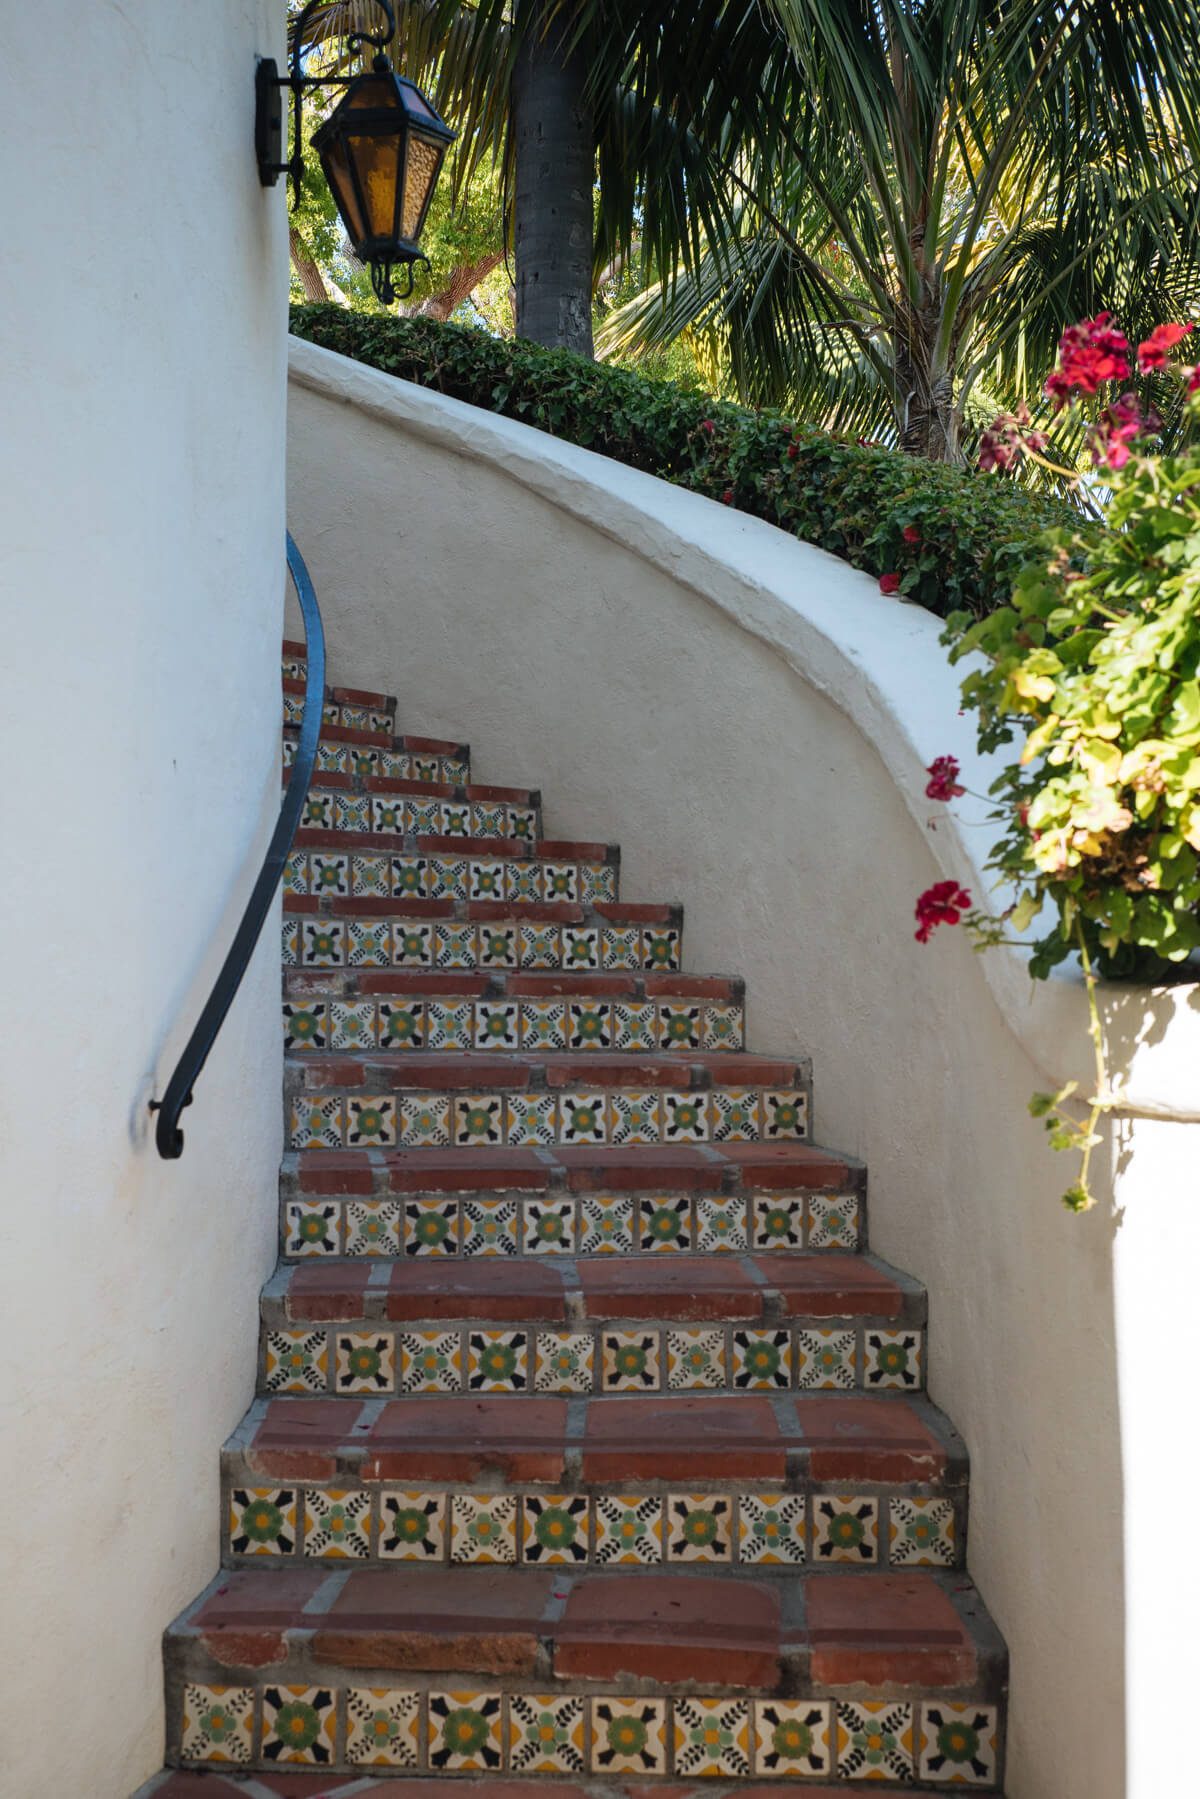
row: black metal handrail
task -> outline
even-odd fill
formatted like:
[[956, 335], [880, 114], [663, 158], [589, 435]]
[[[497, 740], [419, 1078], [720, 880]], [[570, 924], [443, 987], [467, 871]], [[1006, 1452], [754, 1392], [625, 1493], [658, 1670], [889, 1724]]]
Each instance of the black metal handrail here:
[[263, 863], [232, 944], [197, 1023], [181, 1055], [161, 1101], [150, 1101], [150, 1108], [158, 1113], [155, 1136], [158, 1153], [165, 1159], [179, 1159], [184, 1149], [184, 1135], [178, 1124], [183, 1109], [192, 1103], [194, 1088], [235, 997], [258, 940], [292, 844], [312, 778], [322, 722], [325, 675], [325, 639], [319, 606], [308, 570], [289, 531], [286, 540], [287, 565], [302, 611], [307, 651], [307, 674], [304, 709], [297, 747], [282, 805]]

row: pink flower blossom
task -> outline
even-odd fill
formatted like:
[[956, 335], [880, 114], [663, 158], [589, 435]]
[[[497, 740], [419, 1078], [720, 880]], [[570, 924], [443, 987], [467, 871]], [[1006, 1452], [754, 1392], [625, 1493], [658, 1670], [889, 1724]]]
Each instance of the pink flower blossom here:
[[700, 429], [710, 436], [714, 434], [715, 430], [714, 422], [707, 418], [700, 421]]
[[879, 587], [881, 592], [887, 595], [892, 595], [899, 591], [901, 583], [901, 574], [893, 572], [883, 574], [879, 578]]
[[1058, 365], [1047, 380], [1045, 391], [1060, 409], [1075, 391], [1093, 395], [1104, 381], [1127, 379], [1132, 372], [1129, 357], [1129, 344], [1123, 333], [1110, 323], [1112, 314], [1103, 311], [1093, 319], [1068, 327], [1060, 338]]
[[918, 527], [910, 524], [902, 528], [902, 537], [905, 542], [914, 545], [920, 544], [922, 540], [921, 533]]
[[962, 794], [967, 790], [957, 782], [961, 767], [953, 754], [936, 757], [926, 770], [930, 778], [925, 791], [928, 798], [945, 801]]
[[1191, 323], [1165, 323], [1157, 327], [1137, 347], [1138, 368], [1144, 373], [1166, 367], [1169, 352], [1194, 329]]
[[918, 921], [918, 929], [914, 934], [917, 942], [926, 943], [937, 926], [942, 924], [953, 925], [959, 923], [964, 912], [971, 904], [971, 895], [954, 880], [947, 880], [935, 884], [920, 895], [916, 903], [915, 916]]
[[1089, 441], [1093, 462], [1115, 471], [1125, 466], [1131, 456], [1131, 446], [1141, 437], [1161, 430], [1161, 420], [1153, 408], [1143, 412], [1140, 400], [1134, 392], [1127, 392], [1102, 412], [1098, 421], [1089, 431]]
[[979, 468], [984, 471], [996, 469], [1004, 471], [1012, 467], [1023, 454], [1045, 452], [1047, 441], [1044, 433], [1030, 428], [1031, 413], [1022, 401], [1013, 412], [1000, 414], [981, 434]]

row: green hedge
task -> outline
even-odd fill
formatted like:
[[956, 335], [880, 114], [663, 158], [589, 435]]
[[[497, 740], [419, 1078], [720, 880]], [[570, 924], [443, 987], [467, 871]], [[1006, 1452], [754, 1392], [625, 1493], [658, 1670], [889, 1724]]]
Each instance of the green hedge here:
[[746, 410], [579, 357], [424, 319], [382, 318], [319, 303], [291, 308], [292, 332], [338, 353], [508, 417], [698, 491], [773, 523], [877, 576], [900, 575], [899, 592], [942, 617], [961, 609], [981, 617], [1008, 601], [1017, 572], [1027, 562], [1042, 527], [1079, 521], [1074, 509], [1024, 491], [998, 477], [978, 475], [850, 441], [764, 413]]

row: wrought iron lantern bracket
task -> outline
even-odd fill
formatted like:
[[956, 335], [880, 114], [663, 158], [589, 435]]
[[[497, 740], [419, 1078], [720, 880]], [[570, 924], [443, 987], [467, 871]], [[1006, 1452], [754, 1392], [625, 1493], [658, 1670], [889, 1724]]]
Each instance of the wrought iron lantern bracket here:
[[[293, 29], [289, 74], [281, 75], [275, 59], [262, 57], [256, 67], [255, 143], [260, 179], [264, 186], [275, 186], [280, 175], [286, 175], [292, 183], [293, 205], [299, 201], [303, 173], [302, 118], [304, 93], [318, 88], [348, 88], [357, 76], [305, 76], [300, 63], [308, 20], [325, 0], [309, 0]], [[375, 32], [355, 31], [346, 35], [347, 50], [351, 54], [365, 43], [375, 46], [377, 53], [372, 66], [383, 72], [391, 68], [385, 49], [395, 36], [396, 22], [392, 0], [373, 0], [386, 17], [387, 25]], [[285, 136], [283, 95], [289, 91], [292, 97], [293, 148], [290, 158], [283, 157]]]

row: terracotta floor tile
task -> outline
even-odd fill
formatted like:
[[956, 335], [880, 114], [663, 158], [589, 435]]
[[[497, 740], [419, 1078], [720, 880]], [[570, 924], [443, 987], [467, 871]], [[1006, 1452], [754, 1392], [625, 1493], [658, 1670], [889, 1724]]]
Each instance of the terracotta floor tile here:
[[568, 1403], [566, 1399], [497, 1394], [478, 1397], [414, 1397], [386, 1404], [366, 1438], [365, 1479], [474, 1481], [490, 1472], [509, 1482], [531, 1481], [554, 1483], [562, 1479], [565, 1458]]
[[539, 1638], [556, 1579], [551, 1572], [473, 1568], [354, 1571], [314, 1634], [313, 1655], [345, 1667], [447, 1671], [485, 1675], [528, 1674], [536, 1663]]
[[247, 1462], [264, 1477], [283, 1479], [327, 1479], [336, 1472], [336, 1454], [350, 1446], [362, 1447], [368, 1427], [362, 1423], [363, 1407], [361, 1399], [316, 1398], [312, 1399], [275, 1398], [268, 1401], [265, 1416], [259, 1424], [246, 1455]]
[[566, 1171], [569, 1190], [581, 1193], [619, 1191], [655, 1192], [672, 1190], [715, 1191], [721, 1187], [725, 1171], [720, 1158], [708, 1153], [706, 1146], [619, 1147], [559, 1146], [552, 1147], [553, 1160]]
[[801, 1396], [798, 1406], [803, 1442], [810, 1454], [810, 1473], [817, 1480], [881, 1481], [934, 1481], [944, 1473], [947, 1459], [944, 1445], [901, 1397], [884, 1398], [861, 1394], [813, 1394]]
[[881, 1686], [891, 1683], [935, 1686], [967, 1685], [977, 1677], [977, 1659], [973, 1641], [947, 1593], [928, 1575], [877, 1574], [858, 1578], [832, 1573], [812, 1574], [806, 1584], [807, 1632], [812, 1645], [812, 1679], [837, 1686], [859, 1683]]
[[903, 1292], [894, 1280], [863, 1259], [854, 1255], [767, 1253], [753, 1258], [766, 1284], [780, 1292], [793, 1313], [811, 1316], [845, 1316], [850, 1315], [897, 1316], [903, 1308]]
[[285, 1311], [291, 1319], [307, 1321], [333, 1321], [361, 1316], [363, 1295], [371, 1275], [370, 1265], [365, 1262], [345, 1264], [314, 1259], [293, 1264], [289, 1267]]
[[778, 1679], [781, 1636], [779, 1593], [773, 1588], [739, 1579], [617, 1574], [590, 1577], [571, 1588], [562, 1620], [555, 1629], [555, 1671], [558, 1676], [612, 1680], [629, 1677], [680, 1683], [694, 1680], [719, 1683], [723, 1687], [774, 1687]]
[[551, 1258], [475, 1258], [466, 1260], [434, 1257], [406, 1259], [391, 1265], [386, 1315], [393, 1320], [440, 1319], [548, 1320], [561, 1322], [566, 1316], [562, 1273]]
[[394, 1192], [522, 1190], [541, 1191], [549, 1184], [552, 1168], [536, 1149], [516, 1146], [496, 1148], [449, 1147], [386, 1152], [384, 1159], [389, 1189]]
[[582, 1472], [583, 1481], [612, 1483], [625, 1479], [699, 1480], [743, 1477], [776, 1480], [784, 1477], [786, 1449], [770, 1401], [761, 1395], [739, 1394], [735, 1396], [680, 1395], [662, 1399], [642, 1396], [593, 1399], [588, 1405], [583, 1439]]
[[763, 1295], [739, 1257], [730, 1255], [694, 1256], [674, 1252], [627, 1260], [614, 1256], [579, 1262], [578, 1273], [588, 1316], [595, 1319], [666, 1318], [689, 1320], [758, 1319], [763, 1315]]

